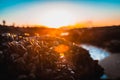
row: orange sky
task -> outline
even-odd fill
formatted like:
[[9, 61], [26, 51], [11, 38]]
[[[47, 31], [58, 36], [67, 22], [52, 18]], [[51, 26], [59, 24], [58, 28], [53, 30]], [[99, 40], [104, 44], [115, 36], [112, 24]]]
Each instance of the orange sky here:
[[[71, 0], [71, 2], [69, 1], [60, 1], [58, 0], [58, 2], [52, 1], [53, 2], [45, 1], [34, 1], [24, 2], [24, 0], [21, 0], [21, 2], [17, 2], [16, 0], [15, 1], [11, 1], [11, 3], [5, 2], [4, 1], [0, 3], [1, 14], [0, 15], [1, 24], [2, 24], [2, 20], [6, 20], [6, 24], [11, 25], [14, 23], [17, 25], [22, 26], [31, 25], [29, 26], [37, 25], [50, 26], [48, 27], [58, 28], [62, 26], [70, 26], [70, 25], [82, 27], [100, 26], [117, 25], [119, 25], [120, 23], [120, 11], [119, 6], [120, 8], [119, 2], [113, 2], [107, 1], [109, 2], [103, 1], [89, 1], [89, 0], [85, 2], [86, 1], [73, 1]], [[7, 6], [4, 6], [5, 5]], [[10, 6], [11, 5], [13, 6]]]

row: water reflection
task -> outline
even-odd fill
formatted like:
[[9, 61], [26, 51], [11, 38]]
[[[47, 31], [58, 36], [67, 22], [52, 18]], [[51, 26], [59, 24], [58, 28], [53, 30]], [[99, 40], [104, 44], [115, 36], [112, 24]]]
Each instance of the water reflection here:
[[105, 73], [102, 77], [101, 75], [101, 79], [103, 80], [106, 79], [104, 80], [108, 79], [108, 77]]
[[115, 79], [120, 80], [120, 70], [119, 72], [120, 68], [120, 54], [119, 53], [115, 54], [117, 53], [112, 53], [108, 52], [105, 50], [101, 48], [95, 46], [84, 44], [83, 44], [79, 46], [87, 50], [88, 50], [91, 56], [94, 60], [99, 60], [99, 63], [104, 69], [105, 74], [100, 78], [104, 80], [105, 78], [105, 80], [108, 79], [113, 79], [117, 80]]
[[119, 53], [115, 54], [117, 53], [114, 53], [112, 54], [108, 57], [99, 62], [99, 64], [103, 67], [105, 71], [104, 70], [105, 74], [107, 74], [108, 77], [112, 79], [116, 79], [120, 80], [120, 54]]
[[[79, 46], [87, 50], [88, 50], [91, 56], [94, 60], [98, 60], [101, 61], [111, 55], [110, 54], [110, 53], [105, 50], [101, 48], [99, 48], [95, 46], [84, 44], [83, 44]], [[105, 73], [102, 77], [101, 75], [101, 79], [108, 79], [108, 77]], [[101, 65], [101, 64], [100, 63], [100, 65]]]
[[93, 46], [91, 45], [83, 44], [79, 46], [87, 50], [88, 50], [91, 56], [94, 60], [100, 60], [98, 61], [102, 60], [110, 55], [110, 53], [105, 50], [104, 49]]

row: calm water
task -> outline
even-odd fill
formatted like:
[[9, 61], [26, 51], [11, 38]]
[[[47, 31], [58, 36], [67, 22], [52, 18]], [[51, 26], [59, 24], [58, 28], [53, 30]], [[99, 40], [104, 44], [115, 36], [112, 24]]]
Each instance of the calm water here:
[[94, 60], [99, 60], [99, 63], [104, 69], [105, 74], [102, 76], [102, 79], [109, 79], [107, 78], [114, 79], [120, 79], [120, 54], [117, 53], [116, 55], [116, 53], [112, 54], [109, 52], [101, 48], [95, 46], [84, 44], [83, 44], [79, 46], [87, 50], [88, 50], [91, 56]]
[[101, 48], [96, 47], [91, 45], [84, 44], [79, 46], [87, 50], [88, 50], [91, 56], [94, 60], [99, 60], [100, 61], [104, 59], [110, 55], [110, 53], [105, 50]]

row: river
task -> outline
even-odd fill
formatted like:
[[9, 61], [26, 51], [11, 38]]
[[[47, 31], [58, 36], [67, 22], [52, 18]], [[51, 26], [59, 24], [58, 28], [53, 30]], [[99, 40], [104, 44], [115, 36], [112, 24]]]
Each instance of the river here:
[[106, 50], [96, 46], [86, 44], [82, 44], [79, 46], [87, 50], [88, 50], [91, 56], [94, 60], [99, 60], [99, 65], [101, 65], [104, 69], [105, 74], [100, 78], [105, 79], [120, 79], [120, 54], [119, 53], [115, 53], [113, 54], [110, 52]]

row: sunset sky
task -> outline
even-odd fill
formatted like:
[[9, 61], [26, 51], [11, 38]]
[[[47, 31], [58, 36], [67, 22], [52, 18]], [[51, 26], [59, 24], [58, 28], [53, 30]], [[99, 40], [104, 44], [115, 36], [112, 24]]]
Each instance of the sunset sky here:
[[120, 0], [0, 0], [0, 24], [2, 24], [2, 20], [6, 20], [6, 24], [11, 25], [14, 23], [17, 25], [41, 25], [53, 27], [57, 27], [71, 25], [88, 26], [101, 26], [112, 25], [116, 25], [120, 24]]

